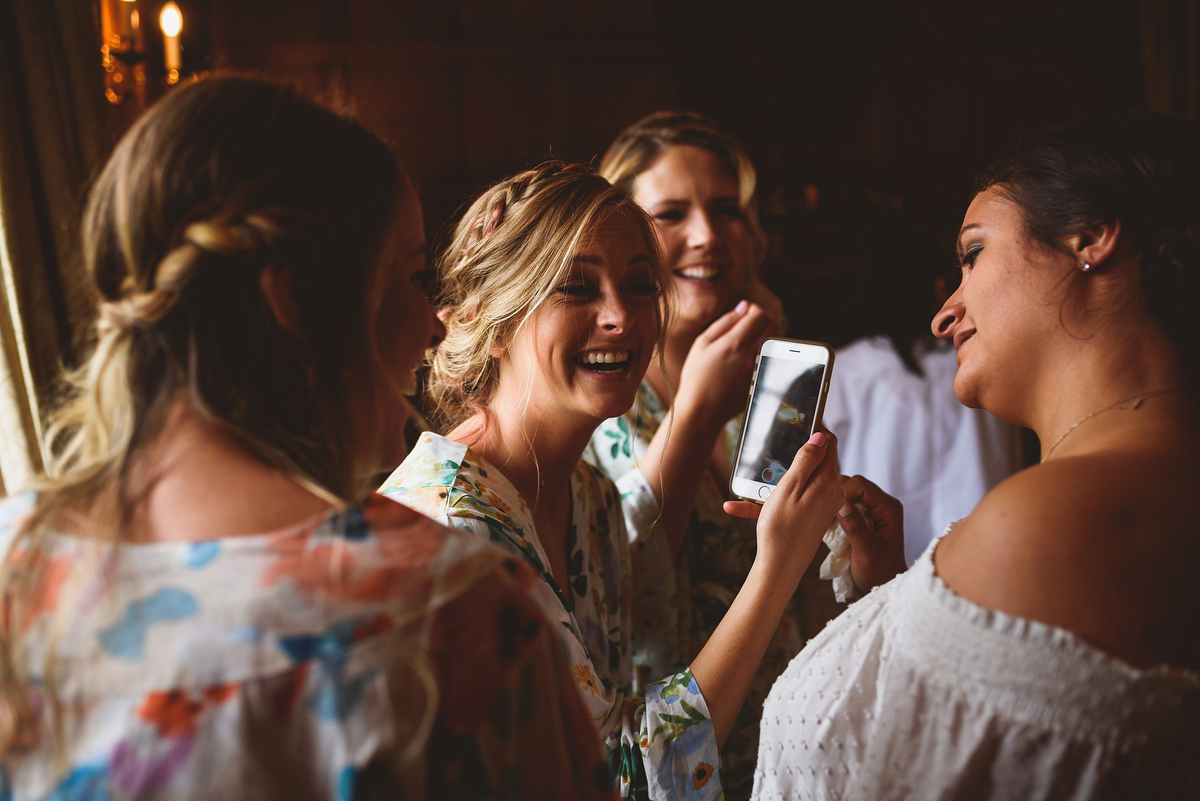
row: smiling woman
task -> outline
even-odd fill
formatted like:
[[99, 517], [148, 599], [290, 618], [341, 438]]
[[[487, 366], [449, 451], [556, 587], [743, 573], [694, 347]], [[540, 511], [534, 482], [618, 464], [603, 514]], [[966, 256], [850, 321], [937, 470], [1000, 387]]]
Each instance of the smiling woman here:
[[[1190, 501], [1200, 480], [1200, 141], [1200, 123], [1139, 112], [1081, 124], [1025, 144], [986, 170], [958, 235], [964, 281], [933, 320], [933, 332], [957, 347], [956, 397], [1038, 432], [1043, 462], [1001, 482], [900, 576], [856, 603], [795, 659], [773, 688], [763, 712], [763, 745], [754, 788], [759, 797], [1002, 799], [1200, 798], [1200, 767], [1195, 758], [1200, 732], [1200, 541]], [[878, 532], [901, 527], [895, 506], [876, 494], [865, 504]], [[856, 513], [848, 533], [864, 534]]]
[[[781, 326], [780, 302], [757, 277], [765, 241], [757, 216], [754, 168], [738, 143], [703, 116], [683, 112], [657, 112], [622, 131], [603, 158], [600, 172], [627, 192], [652, 218], [664, 255], [672, 317], [631, 411], [600, 424], [585, 457], [612, 476], [620, 490], [627, 527], [648, 542], [638, 568], [655, 579], [637, 582], [634, 664], [643, 679], [679, 670], [690, 663], [720, 623], [754, 563], [756, 543], [754, 524], [726, 515], [732, 452], [740, 431], [735, 418], [744, 408], [759, 342]], [[775, 677], [804, 644], [802, 613], [797, 599], [783, 617], [722, 756], [722, 780], [729, 800], [748, 798], [757, 748], [759, 708]], [[821, 588], [832, 607], [834, 599], [827, 586]]]
[[785, 532], [764, 525], [756, 567], [725, 624], [693, 662], [635, 687], [631, 646], [634, 593], [661, 577], [630, 565], [664, 547], [659, 534], [628, 534], [615, 485], [580, 457], [598, 423], [629, 410], [663, 330], [663, 273], [651, 221], [631, 198], [589, 169], [552, 164], [515, 176], [485, 192], [469, 209], [440, 263], [447, 337], [432, 355], [431, 391], [449, 431], [444, 437], [427, 432], [381, 491], [439, 520], [500, 544], [525, 559], [542, 579], [533, 591], [544, 614], [557, 624], [581, 694], [605, 743], [623, 797], [718, 798], [722, 793], [717, 755], [795, 587], [840, 502], [833, 445], [819, 440], [803, 448], [783, 493], [807, 523]]

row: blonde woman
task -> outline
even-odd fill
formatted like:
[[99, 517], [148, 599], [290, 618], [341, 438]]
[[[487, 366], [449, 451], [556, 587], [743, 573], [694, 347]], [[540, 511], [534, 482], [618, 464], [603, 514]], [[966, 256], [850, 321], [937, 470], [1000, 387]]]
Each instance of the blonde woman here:
[[[422, 220], [413, 187], [382, 143], [367, 131], [282, 87], [224, 75], [180, 87], [149, 111], [123, 138], [92, 191], [84, 223], [83, 251], [99, 302], [94, 354], [78, 372], [49, 437], [55, 452], [37, 490], [0, 504], [4, 624], [0, 632], [0, 793], [4, 798], [315, 799], [372, 797], [493, 798], [507, 792], [526, 797], [598, 798], [612, 795], [595, 778], [606, 773], [593, 730], [565, 668], [557, 638], [529, 598], [534, 576], [516, 559], [369, 492], [368, 476], [403, 453], [404, 398], [423, 350], [442, 334], [420, 286], [427, 271]], [[535, 745], [526, 751], [508, 747], [517, 738]]]
[[[757, 220], [754, 168], [738, 143], [705, 118], [692, 113], [658, 112], [623, 130], [602, 159], [600, 173], [631, 196], [653, 219], [664, 253], [672, 315], [657, 358], [653, 359], [630, 412], [600, 424], [585, 457], [612, 477], [620, 490], [627, 527], [639, 536], [658, 530], [666, 543], [642, 562], [657, 580], [641, 583], [645, 591], [634, 600], [634, 663], [639, 676], [663, 675], [687, 665], [716, 630], [754, 563], [756, 543], [753, 523], [726, 515], [732, 450], [739, 438], [736, 417], [743, 411], [758, 345], [765, 336], [780, 332], [781, 304], [757, 276], [766, 241]], [[783, 616], [721, 758], [727, 799], [747, 798], [750, 794], [761, 705], [774, 679], [805, 642], [799, 595]], [[833, 607], [833, 595], [823, 586], [821, 592]]]
[[[542, 579], [537, 597], [546, 616], [557, 624], [580, 690], [610, 751], [622, 797], [717, 798], [723, 793], [717, 758], [765, 649], [824, 531], [842, 502], [832, 438], [820, 434], [801, 450], [776, 508], [784, 511], [760, 520], [757, 559], [723, 623], [691, 663], [633, 690], [631, 641], [634, 583], [657, 579], [629, 565], [664, 544], [640, 537], [630, 546], [615, 485], [580, 457], [598, 423], [627, 411], [658, 345], [664, 309], [660, 286], [664, 278], [652, 223], [628, 196], [588, 169], [549, 165], [509, 178], [485, 193], [468, 209], [438, 267], [444, 288], [447, 336], [432, 356], [431, 394], [448, 434], [426, 434], [382, 490], [438, 519], [500, 544], [525, 558]], [[807, 522], [785, 531], [774, 522], [785, 514]]]

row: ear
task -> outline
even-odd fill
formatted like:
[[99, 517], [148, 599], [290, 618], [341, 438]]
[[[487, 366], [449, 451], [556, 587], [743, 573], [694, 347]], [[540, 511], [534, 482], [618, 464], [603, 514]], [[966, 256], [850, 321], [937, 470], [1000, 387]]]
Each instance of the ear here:
[[306, 339], [299, 320], [299, 313], [290, 288], [290, 275], [273, 264], [268, 264], [262, 271], [260, 277], [260, 287], [266, 301], [279, 325], [290, 334], [300, 340]]
[[1116, 250], [1120, 236], [1120, 220], [1115, 220], [1093, 226], [1067, 238], [1065, 244], [1079, 265], [1088, 264], [1094, 269], [1102, 266], [1110, 259]]

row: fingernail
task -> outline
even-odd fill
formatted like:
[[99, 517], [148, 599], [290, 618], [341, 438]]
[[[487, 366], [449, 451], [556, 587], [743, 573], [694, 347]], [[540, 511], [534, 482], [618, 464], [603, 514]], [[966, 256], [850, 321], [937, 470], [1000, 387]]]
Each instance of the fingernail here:
[[844, 518], [850, 517], [854, 511], [852, 504], [848, 501], [838, 510], [838, 516]]
[[738, 302], [734, 309], [740, 314], [744, 314], [747, 310], [749, 308], [749, 304], [747, 300], [743, 299]]
[[818, 431], [813, 433], [807, 443], [819, 447], [823, 447], [827, 439], [823, 432]]

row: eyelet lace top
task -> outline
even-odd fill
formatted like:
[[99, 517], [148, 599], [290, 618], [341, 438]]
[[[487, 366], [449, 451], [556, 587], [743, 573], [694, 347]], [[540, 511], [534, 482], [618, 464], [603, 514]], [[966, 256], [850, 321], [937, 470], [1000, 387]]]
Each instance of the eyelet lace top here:
[[1200, 798], [1200, 675], [1176, 668], [1137, 669], [1100, 651], [1066, 630], [982, 607], [954, 593], [934, 571], [935, 540], [909, 571], [858, 601], [808, 645], [775, 684], [764, 708], [754, 798], [856, 799], [861, 798], [994, 799]]

